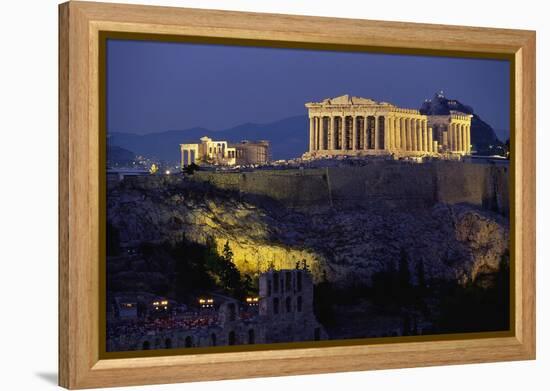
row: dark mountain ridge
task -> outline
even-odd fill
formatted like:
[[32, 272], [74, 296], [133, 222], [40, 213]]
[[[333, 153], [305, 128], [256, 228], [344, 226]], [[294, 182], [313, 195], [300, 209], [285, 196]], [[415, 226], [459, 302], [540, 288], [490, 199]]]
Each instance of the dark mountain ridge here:
[[288, 159], [300, 156], [306, 151], [308, 139], [308, 121], [306, 115], [292, 117], [266, 124], [247, 123], [223, 130], [215, 131], [199, 127], [192, 128], [185, 130], [176, 130], [140, 135], [129, 133], [112, 132], [109, 136], [109, 144], [120, 146], [135, 152], [136, 154], [159, 159], [172, 163], [179, 162], [180, 154], [178, 146], [183, 143], [196, 143], [201, 137], [206, 136], [216, 139], [226, 140], [232, 143], [237, 143], [243, 140], [270, 140], [271, 154], [272, 159]]

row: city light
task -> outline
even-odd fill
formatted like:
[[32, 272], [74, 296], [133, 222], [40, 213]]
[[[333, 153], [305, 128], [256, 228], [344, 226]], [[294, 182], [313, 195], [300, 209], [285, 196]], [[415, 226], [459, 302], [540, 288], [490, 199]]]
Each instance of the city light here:
[[199, 298], [199, 300], [198, 301], [202, 308], [209, 308], [213, 307], [214, 300], [211, 298]]

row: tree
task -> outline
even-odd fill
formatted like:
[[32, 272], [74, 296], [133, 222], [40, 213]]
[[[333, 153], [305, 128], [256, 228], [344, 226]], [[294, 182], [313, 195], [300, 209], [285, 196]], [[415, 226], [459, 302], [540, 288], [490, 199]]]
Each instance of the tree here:
[[308, 271], [309, 273], [310, 269], [306, 259], [303, 259], [302, 262], [302, 269]]
[[182, 171], [187, 174], [192, 175], [194, 172], [199, 170], [201, 168], [194, 162], [182, 168]]
[[157, 173], [159, 169], [157, 165], [154, 163], [153, 163], [150, 168], [149, 171], [150, 175], [151, 173], [152, 175]]
[[228, 239], [225, 244], [223, 249], [222, 254], [223, 257], [226, 262], [233, 263], [233, 257], [234, 255], [229, 244], [229, 243]]
[[[214, 256], [218, 253], [214, 253], [210, 260], [210, 266], [212, 270], [217, 276], [222, 288], [232, 294], [237, 295], [242, 295], [243, 291], [241, 283], [241, 276], [239, 271], [232, 260], [234, 255], [231, 249], [228, 241], [226, 241], [221, 256]], [[213, 247], [213, 251], [215, 251], [215, 247]]]

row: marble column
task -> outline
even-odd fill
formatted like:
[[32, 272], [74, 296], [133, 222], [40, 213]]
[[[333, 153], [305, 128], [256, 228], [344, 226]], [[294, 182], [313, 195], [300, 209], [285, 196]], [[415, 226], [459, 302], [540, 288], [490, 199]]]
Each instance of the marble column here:
[[401, 136], [401, 140], [402, 150], [405, 151], [407, 150], [407, 126], [405, 118], [401, 117], [400, 118]]
[[462, 145], [463, 144], [462, 139], [462, 124], [457, 124], [457, 151], [461, 152], [463, 150]]
[[470, 125], [466, 125], [466, 152], [469, 153], [471, 152], [472, 148], [472, 142], [470, 139], [471, 134], [470, 133]]
[[414, 134], [415, 138], [414, 143], [414, 150], [416, 151], [420, 151], [420, 146], [422, 145], [422, 141], [420, 138], [421, 133], [420, 132], [420, 123], [415, 117], [414, 122]]
[[407, 140], [405, 143], [405, 149], [410, 152], [412, 145], [411, 125], [411, 119], [406, 117], [405, 118], [404, 120], [405, 124], [405, 132], [407, 139]]
[[320, 137], [319, 124], [319, 118], [317, 115], [315, 118], [315, 150], [318, 151], [319, 149], [320, 144], [319, 141]]
[[417, 151], [418, 149], [418, 131], [417, 133], [418, 123], [417, 121], [414, 117], [411, 121], [412, 127], [411, 125], [412, 133], [412, 149], [413, 151]]
[[401, 133], [399, 119], [400, 118], [392, 117], [393, 122], [394, 126], [395, 142], [395, 148], [396, 150], [400, 150], [401, 148], [401, 142], [400, 131]]
[[375, 115], [374, 118], [374, 149], [377, 150], [379, 149], [379, 116]]
[[410, 121], [411, 127], [410, 125], [411, 135], [411, 151], [416, 151], [417, 149], [417, 141], [416, 120], [413, 118], [411, 118]]
[[450, 151], [454, 151], [454, 134], [455, 126], [452, 122], [449, 126], [448, 139], [448, 147]]
[[390, 125], [392, 137], [392, 145], [394, 150], [400, 149], [399, 148], [397, 144], [397, 129], [395, 121], [395, 117], [391, 116], [393, 117], [390, 117]]
[[433, 129], [430, 127], [429, 126], [427, 133], [427, 146], [428, 152], [437, 152], [433, 150]]
[[417, 137], [416, 148], [417, 151], [422, 151], [422, 146], [423, 142], [422, 135], [422, 121], [418, 119], [415, 120], [416, 124], [416, 133]]
[[319, 150], [324, 150], [325, 148], [325, 138], [324, 125], [323, 116], [320, 116], [319, 119], [319, 123], [320, 141]]
[[464, 154], [465, 153], [467, 148], [466, 131], [466, 126], [464, 123], [461, 127], [461, 150]]
[[435, 140], [433, 142], [433, 151], [436, 153], [440, 152], [438, 150], [438, 142], [439, 141]]
[[356, 115], [352, 115], [352, 129], [351, 127], [352, 134], [351, 149], [354, 151], [358, 149], [357, 144], [358, 127], [357, 126], [357, 117]]
[[336, 116], [332, 115], [330, 118], [331, 126], [331, 144], [330, 148], [331, 150], [335, 150], [336, 148]]
[[314, 117], [310, 117], [309, 120], [310, 120], [309, 131], [310, 140], [309, 145], [309, 151], [312, 152], [313, 152], [314, 148], [313, 149], [314, 145]]
[[458, 149], [461, 153], [463, 150], [463, 146], [464, 142], [463, 137], [463, 124], [459, 124], [458, 127]]
[[427, 141], [428, 141], [427, 126], [427, 120], [421, 120], [422, 141], [422, 148], [421, 148], [423, 152], [428, 152]]
[[385, 142], [384, 149], [388, 150], [392, 149], [392, 145], [393, 145], [391, 130], [388, 117], [387, 115], [384, 115], [384, 121], [383, 119], [384, 127], [384, 134], [385, 134], [384, 138]]
[[389, 119], [387, 115], [385, 115], [384, 118], [384, 131], [385, 137], [384, 135], [385, 142], [384, 149], [387, 150], [393, 150], [393, 143], [394, 143], [392, 131], [393, 133], [393, 131], [391, 127]]
[[455, 126], [455, 151], [457, 151], [457, 153], [460, 149], [460, 138], [459, 140], [460, 132], [460, 126], [461, 125], [457, 124]]
[[345, 116], [338, 116], [339, 120], [339, 134], [338, 141], [340, 148], [340, 150], [344, 150], [345, 148]]

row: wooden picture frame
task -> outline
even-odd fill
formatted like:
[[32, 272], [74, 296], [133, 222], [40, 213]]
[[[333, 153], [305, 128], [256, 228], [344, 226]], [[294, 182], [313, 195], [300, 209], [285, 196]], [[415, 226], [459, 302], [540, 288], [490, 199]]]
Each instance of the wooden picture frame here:
[[[535, 359], [535, 32], [531, 31], [282, 15], [97, 3], [73, 1], [59, 5], [59, 378], [59, 384], [70, 389], [111, 386], [136, 385], [237, 378], [304, 374], [531, 359]], [[513, 306], [514, 328], [506, 335], [443, 339], [403, 338], [393, 343], [352, 344], [297, 348], [132, 358], [102, 358], [99, 350], [101, 307], [98, 299], [104, 286], [100, 275], [101, 225], [105, 223], [101, 213], [101, 185], [102, 155], [100, 104], [101, 76], [99, 70], [100, 36], [103, 31], [138, 34], [157, 34], [177, 38], [236, 40], [285, 46], [361, 48], [376, 51], [418, 54], [465, 54], [482, 57], [499, 55], [513, 62], [512, 164], [511, 249], [513, 257]]]

